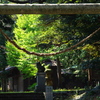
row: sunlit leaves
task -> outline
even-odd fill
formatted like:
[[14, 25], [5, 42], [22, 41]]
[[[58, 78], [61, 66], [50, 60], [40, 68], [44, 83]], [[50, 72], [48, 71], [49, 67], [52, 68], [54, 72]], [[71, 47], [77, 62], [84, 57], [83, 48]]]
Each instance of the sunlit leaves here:
[[20, 54], [16, 48], [8, 42], [7, 41], [6, 47], [7, 45], [7, 59], [8, 65], [14, 66], [17, 65], [17, 61], [20, 55]]
[[[36, 40], [38, 34], [41, 34], [40, 29], [41, 29], [41, 25], [39, 28], [39, 23], [40, 25], [38, 18], [41, 15], [17, 15], [18, 19], [16, 21], [16, 27], [15, 27], [13, 32], [15, 33], [14, 37], [14, 41], [19, 45], [20, 45], [20, 47], [24, 48], [30, 51], [30, 52], [33, 51], [38, 52], [38, 49], [36, 49], [37, 43], [35, 40]], [[8, 58], [6, 59], [8, 59], [8, 63], [9, 65], [18, 67], [22, 73], [26, 76], [24, 77], [28, 77], [36, 75], [37, 70], [36, 65], [36, 63], [38, 60], [36, 56], [28, 55], [25, 53], [17, 49], [8, 42], [7, 43], [7, 52], [8, 50], [7, 54]]]
[[[33, 28], [33, 30], [38, 23], [39, 25], [39, 20], [37, 18], [41, 15], [16, 15], [18, 16], [18, 20], [16, 22], [17, 27], [23, 29], [24, 31], [24, 28], [29, 30]], [[35, 21], [35, 22], [34, 23], [34, 21]]]
[[84, 46], [83, 49], [84, 50], [88, 52], [91, 56], [96, 57], [100, 57], [99, 53], [100, 51], [97, 50], [96, 46], [88, 44]]

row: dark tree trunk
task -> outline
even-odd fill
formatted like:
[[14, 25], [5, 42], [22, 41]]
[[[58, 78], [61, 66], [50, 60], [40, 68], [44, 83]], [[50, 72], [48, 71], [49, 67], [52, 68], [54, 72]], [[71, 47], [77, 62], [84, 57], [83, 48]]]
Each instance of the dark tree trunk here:
[[2, 83], [2, 92], [7, 92], [7, 79], [5, 71], [5, 67], [3, 70], [2, 80], [1, 85]]
[[2, 92], [7, 92], [7, 82], [6, 78], [3, 78], [2, 81]]
[[61, 67], [59, 58], [57, 56], [57, 70], [58, 82], [58, 88], [61, 88], [62, 81], [61, 78]]

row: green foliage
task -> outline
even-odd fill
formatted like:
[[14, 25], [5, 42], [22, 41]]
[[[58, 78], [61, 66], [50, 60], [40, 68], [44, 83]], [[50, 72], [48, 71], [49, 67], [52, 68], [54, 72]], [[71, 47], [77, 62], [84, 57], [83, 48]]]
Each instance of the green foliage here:
[[[13, 32], [15, 33], [15, 37], [14, 41], [23, 48], [24, 48], [30, 51], [30, 52], [34, 51], [35, 52], [39, 52], [40, 50], [40, 48], [37, 48], [38, 42], [38, 37], [36, 36], [40, 36], [42, 34], [40, 30], [41, 28], [38, 18], [41, 15], [19, 15], [17, 16], [18, 18], [16, 22], [16, 26]], [[7, 41], [7, 45], [6, 45], [8, 49], [6, 50], [8, 51], [7, 56], [8, 63], [9, 65], [18, 67], [22, 72], [25, 76], [26, 77], [28, 77], [36, 75], [37, 70], [36, 66], [36, 62], [41, 61], [41, 58], [37, 58], [39, 57], [33, 55], [29, 55], [17, 49], [8, 42]]]
[[97, 47], [93, 45], [87, 44], [83, 47], [83, 50], [87, 51], [90, 56], [95, 57], [100, 57], [99, 51], [100, 52], [98, 49], [97, 51]]
[[[15, 33], [15, 36], [14, 41], [21, 47], [26, 49], [31, 52], [46, 53], [50, 53], [55, 52], [66, 49], [73, 45], [77, 43], [85, 37], [92, 33], [94, 31], [100, 26], [99, 23], [99, 19], [100, 15], [90, 15], [87, 14], [83, 15], [17, 15], [18, 19], [16, 21], [16, 26], [13, 32]], [[100, 40], [100, 36], [99, 31], [94, 37], [87, 41], [86, 42], [75, 49], [72, 50], [72, 51], [57, 55], [57, 56], [45, 57], [39, 57], [32, 55], [28, 55], [23, 52], [18, 50], [14, 47], [11, 44], [7, 43], [8, 53], [8, 61], [9, 65], [16, 66], [27, 76], [31, 76], [36, 74], [36, 70], [37, 71], [35, 66], [36, 62], [40, 61], [40, 62], [48, 58], [49, 59], [55, 59], [58, 55], [60, 59], [63, 66], [66, 67], [70, 67], [74, 65], [78, 65], [78, 67], [80, 67], [82, 62], [87, 60], [88, 59], [87, 50], [89, 55], [92, 55], [93, 59], [97, 57], [99, 57], [99, 52], [92, 44], [95, 42]], [[88, 46], [87, 44], [88, 42]]]
[[[48, 44], [53, 45], [54, 45], [54, 48], [51, 48], [55, 51], [63, 50], [75, 44], [94, 31], [100, 26], [99, 23], [99, 17], [100, 15], [90, 15], [84, 14], [86, 15], [46, 15], [48, 16], [44, 15], [41, 18], [40, 16], [40, 20], [41, 20], [45, 21], [42, 23], [45, 25], [47, 25], [48, 29], [49, 30], [45, 30], [43, 38], [41, 35], [42, 38], [41, 41], [42, 42], [48, 41]], [[87, 59], [86, 55], [86, 50], [83, 50], [85, 46], [84, 46], [82, 50], [81, 51], [81, 47], [80, 47], [75, 50], [58, 55], [59, 56], [60, 56], [61, 61], [63, 65], [64, 66], [68, 67], [74, 65], [78, 65], [80, 66], [83, 60], [83, 59]], [[82, 45], [84, 45], [88, 43], [93, 43], [99, 40], [100, 40], [100, 36], [99, 31], [94, 37], [87, 41]], [[98, 53], [99, 51], [95, 49], [96, 50], [89, 51], [89, 54], [90, 52], [92, 56], [95, 55], [99, 56], [98, 55]]]
[[29, 90], [33, 91], [34, 90], [36, 85], [38, 84], [36, 83], [35, 83], [28, 87]]
[[[12, 34], [10, 32], [12, 31], [12, 27], [14, 22], [11, 18], [10, 16], [6, 15], [0, 15], [0, 28], [3, 29], [11, 38]], [[6, 55], [6, 50], [5, 50], [1, 48], [0, 49], [0, 70], [2, 70], [7, 66]], [[0, 46], [4, 46], [5, 48], [5, 44], [6, 40], [0, 33]]]

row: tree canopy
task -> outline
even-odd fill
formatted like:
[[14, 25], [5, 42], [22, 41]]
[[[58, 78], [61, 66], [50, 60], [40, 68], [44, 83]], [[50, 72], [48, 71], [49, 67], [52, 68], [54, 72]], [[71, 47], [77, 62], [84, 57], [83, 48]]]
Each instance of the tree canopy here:
[[[33, 52], [42, 53], [49, 53], [58, 52], [61, 50], [63, 50], [69, 48], [73, 45], [74, 45], [83, 39], [90, 34], [95, 34], [93, 37], [86, 41], [78, 47], [76, 44], [76, 48], [69, 52], [68, 52], [58, 55], [57, 56], [59, 56], [61, 61], [65, 67], [68, 67], [74, 65], [81, 65], [82, 62], [87, 59], [86, 54], [87, 56], [86, 52], [88, 52], [88, 54], [93, 56], [92, 59], [91, 60], [96, 58], [100, 56], [99, 54], [99, 50], [96, 52], [95, 53], [96, 48], [94, 44], [99, 41], [99, 36], [100, 34], [98, 32], [99, 30], [99, 15], [17, 15], [18, 18], [16, 22], [16, 27], [15, 27], [13, 32], [15, 33], [14, 39], [13, 39], [20, 47], [24, 48], [29, 51], [30, 51], [30, 54]], [[41, 61], [48, 58], [56, 59], [56, 56], [53, 56], [49, 57], [43, 56], [45, 57], [39, 57], [32, 55], [29, 55], [25, 53], [22, 51], [20, 51], [8, 42], [7, 41], [8, 54], [7, 52], [8, 57], [8, 61], [9, 65], [18, 66], [21, 71], [23, 71], [23, 73], [28, 73], [26, 74], [30, 76], [36, 74], [36, 70], [35, 63], [39, 61]], [[94, 55], [93, 54], [93, 52], [95, 52]], [[98, 30], [95, 29], [97, 29], [98, 27]]]

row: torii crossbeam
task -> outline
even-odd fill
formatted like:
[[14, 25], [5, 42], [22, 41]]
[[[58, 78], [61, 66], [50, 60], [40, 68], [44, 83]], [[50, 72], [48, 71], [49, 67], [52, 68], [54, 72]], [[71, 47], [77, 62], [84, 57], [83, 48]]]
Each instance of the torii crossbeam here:
[[100, 14], [100, 3], [70, 3], [68, 4], [0, 4], [0, 14]]

